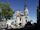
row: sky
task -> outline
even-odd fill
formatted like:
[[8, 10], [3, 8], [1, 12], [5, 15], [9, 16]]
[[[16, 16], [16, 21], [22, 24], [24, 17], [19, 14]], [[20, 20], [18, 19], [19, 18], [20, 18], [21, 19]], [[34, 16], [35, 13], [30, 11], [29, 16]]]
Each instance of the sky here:
[[[36, 22], [37, 18], [37, 11], [36, 13], [37, 10], [38, 0], [27, 0], [27, 6], [29, 13], [30, 20], [32, 20], [32, 22]], [[24, 1], [26, 0], [7, 0], [9, 1], [5, 0], [0, 0], [0, 2], [9, 2], [10, 4], [10, 8], [11, 6], [12, 10], [16, 11], [17, 10], [24, 11]]]

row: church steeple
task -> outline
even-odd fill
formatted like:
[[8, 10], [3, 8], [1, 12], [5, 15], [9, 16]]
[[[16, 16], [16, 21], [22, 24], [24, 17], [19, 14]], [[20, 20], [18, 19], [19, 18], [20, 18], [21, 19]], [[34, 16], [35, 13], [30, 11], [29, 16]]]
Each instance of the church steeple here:
[[24, 3], [24, 11], [27, 6], [27, 0], [25, 0]]
[[25, 0], [24, 3], [24, 15], [27, 16], [28, 14], [27, 2], [27, 0]]

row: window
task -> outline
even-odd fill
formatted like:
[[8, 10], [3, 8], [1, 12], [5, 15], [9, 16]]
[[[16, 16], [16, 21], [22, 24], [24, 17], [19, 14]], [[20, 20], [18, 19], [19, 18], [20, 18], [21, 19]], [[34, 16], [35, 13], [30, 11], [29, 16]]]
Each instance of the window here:
[[21, 26], [21, 23], [18, 24]]

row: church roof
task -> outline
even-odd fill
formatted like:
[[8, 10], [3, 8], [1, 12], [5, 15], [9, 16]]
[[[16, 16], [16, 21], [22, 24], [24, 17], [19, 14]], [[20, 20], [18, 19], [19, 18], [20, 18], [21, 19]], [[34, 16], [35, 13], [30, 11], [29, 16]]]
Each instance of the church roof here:
[[21, 11], [20, 16], [24, 16], [24, 13], [22, 12]]

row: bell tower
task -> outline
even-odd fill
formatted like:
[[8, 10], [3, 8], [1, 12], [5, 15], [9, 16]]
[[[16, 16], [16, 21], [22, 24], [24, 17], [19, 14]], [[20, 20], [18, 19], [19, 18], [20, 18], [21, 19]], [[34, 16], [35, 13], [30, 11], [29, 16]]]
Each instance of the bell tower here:
[[25, 0], [24, 3], [24, 15], [27, 16], [28, 16], [28, 11], [27, 4], [27, 0]]

